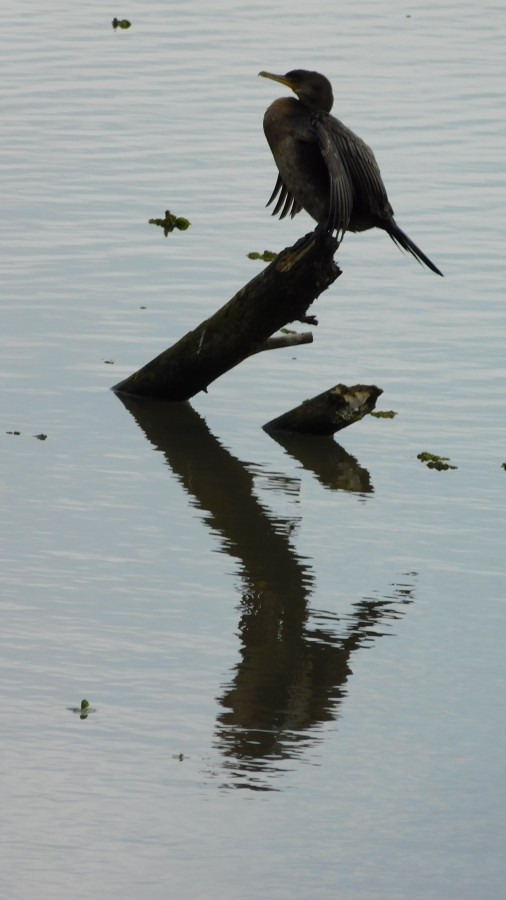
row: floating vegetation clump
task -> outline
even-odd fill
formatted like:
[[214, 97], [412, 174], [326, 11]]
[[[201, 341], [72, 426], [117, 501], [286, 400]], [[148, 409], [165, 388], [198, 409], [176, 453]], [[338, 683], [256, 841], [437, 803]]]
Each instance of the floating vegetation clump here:
[[424, 451], [418, 454], [417, 458], [424, 463], [425, 463], [428, 468], [439, 470], [437, 471], [454, 470], [458, 468], [450, 463], [448, 457], [439, 456], [439, 455]]
[[183, 217], [178, 217], [171, 214], [169, 210], [165, 210], [165, 218], [153, 218], [149, 220], [149, 224], [153, 224], [163, 228], [164, 232], [164, 236], [166, 236], [175, 229], [182, 231], [186, 231], [190, 226], [190, 221]]
[[[41, 441], [45, 441], [47, 438], [47, 434], [41, 433], [32, 436]], [[17, 431], [6, 431], [6, 434], [10, 435], [19, 436], [21, 435], [21, 432], [16, 430]]]
[[96, 709], [91, 707], [87, 699], [82, 699], [81, 703], [79, 707], [68, 707], [67, 709], [75, 714], [79, 715], [80, 719], [86, 719], [89, 714], [96, 712]]
[[370, 415], [377, 418], [389, 419], [393, 419], [397, 416], [397, 412], [392, 410], [388, 410], [386, 411], [371, 411]]
[[247, 254], [247, 258], [254, 260], [261, 260], [265, 262], [271, 262], [277, 258], [278, 254], [272, 251], [264, 250], [263, 253], [253, 251]]

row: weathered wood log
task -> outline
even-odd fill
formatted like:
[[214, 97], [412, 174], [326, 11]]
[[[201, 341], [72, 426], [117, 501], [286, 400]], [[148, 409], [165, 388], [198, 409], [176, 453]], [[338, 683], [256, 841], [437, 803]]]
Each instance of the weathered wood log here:
[[307, 332], [297, 333], [293, 332], [286, 334], [282, 334], [270, 337], [263, 344], [259, 345], [254, 349], [253, 353], [258, 353], [270, 350], [292, 347], [313, 342], [313, 336], [312, 332]]
[[271, 264], [248, 283], [226, 304], [212, 316], [142, 368], [113, 387], [114, 392], [174, 401], [185, 401], [206, 388], [210, 383], [248, 357], [262, 349], [262, 345], [281, 327], [297, 319], [303, 320], [309, 305], [342, 274], [333, 258], [339, 243], [331, 237], [317, 239], [312, 233], [292, 247], [284, 249]]
[[267, 423], [263, 427], [266, 432], [283, 431], [325, 436], [333, 434], [358, 421], [373, 410], [379, 396], [384, 392], [376, 386], [356, 385], [349, 387], [340, 383], [332, 388], [310, 399], [304, 401], [300, 405]]

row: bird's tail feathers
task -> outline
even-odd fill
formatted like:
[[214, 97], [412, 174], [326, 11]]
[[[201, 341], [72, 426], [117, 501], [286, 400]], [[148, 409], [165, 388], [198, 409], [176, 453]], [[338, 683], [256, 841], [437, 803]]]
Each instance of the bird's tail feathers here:
[[402, 230], [393, 219], [386, 229], [388, 234], [397, 246], [410, 253], [422, 264], [426, 266], [436, 274], [443, 276], [443, 274], [436, 266], [410, 238]]

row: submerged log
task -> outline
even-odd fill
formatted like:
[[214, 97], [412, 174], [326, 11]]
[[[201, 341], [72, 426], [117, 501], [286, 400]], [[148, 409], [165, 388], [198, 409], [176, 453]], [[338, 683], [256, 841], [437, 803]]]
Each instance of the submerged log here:
[[324, 436], [331, 435], [358, 421], [373, 410], [379, 396], [384, 392], [376, 386], [356, 385], [349, 387], [340, 383], [332, 388], [306, 401], [295, 408], [272, 420], [263, 426], [267, 433], [279, 431]]
[[247, 284], [226, 304], [212, 316], [142, 368], [113, 387], [114, 392], [174, 401], [185, 401], [206, 388], [210, 383], [248, 357], [268, 347], [262, 346], [279, 328], [295, 320], [307, 321], [306, 314], [311, 303], [338, 278], [341, 272], [333, 258], [338, 242], [330, 237], [318, 240], [312, 233], [292, 247], [284, 249], [270, 265]]

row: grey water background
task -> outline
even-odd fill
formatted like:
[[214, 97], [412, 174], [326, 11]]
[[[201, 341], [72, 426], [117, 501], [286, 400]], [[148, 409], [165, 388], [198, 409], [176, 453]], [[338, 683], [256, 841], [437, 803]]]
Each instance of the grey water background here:
[[[502, 3], [344, 3], [130, 2], [126, 7], [5, 0], [2, 10], [1, 58], [1, 544], [0, 646], [1, 894], [9, 900], [115, 898], [328, 898], [499, 898], [505, 881], [505, 495], [504, 112], [506, 11]], [[443, 280], [422, 269], [379, 232], [347, 236], [337, 255], [344, 275], [313, 307], [319, 318], [314, 345], [256, 356], [215, 383], [188, 408], [122, 402], [108, 389], [208, 316], [262, 267], [245, 254], [287, 246], [313, 226], [305, 215], [280, 223], [264, 207], [276, 177], [261, 125], [264, 109], [284, 89], [257, 78], [259, 69], [283, 72], [295, 67], [317, 68], [333, 80], [336, 115], [372, 144], [400, 225], [446, 273]], [[385, 390], [378, 407], [398, 411], [394, 421], [366, 419], [320, 447], [272, 441], [260, 428], [264, 421], [337, 382], [377, 384]], [[192, 221], [190, 230], [167, 237], [146, 221], [167, 209]], [[430, 472], [415, 457], [423, 449], [449, 456], [456, 471]], [[85, 696], [98, 711], [84, 720], [67, 710]], [[132, 20], [130, 31], [112, 31], [113, 15]]]

